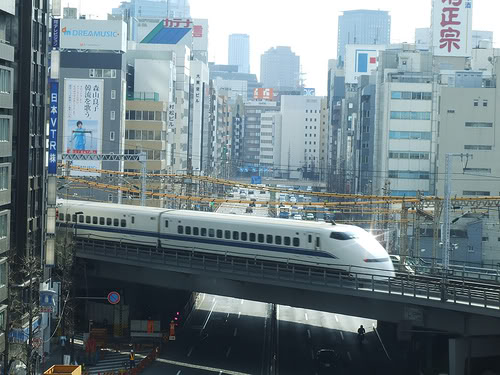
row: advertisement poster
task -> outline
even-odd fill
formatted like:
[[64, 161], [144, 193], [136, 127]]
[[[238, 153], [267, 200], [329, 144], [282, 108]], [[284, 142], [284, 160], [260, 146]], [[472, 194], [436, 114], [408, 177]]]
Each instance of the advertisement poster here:
[[[103, 102], [103, 88], [104, 84], [103, 80], [93, 79], [64, 79], [64, 152], [69, 154], [94, 155], [102, 153]], [[101, 161], [82, 160], [73, 162], [73, 166], [101, 169]], [[72, 171], [72, 175], [79, 176], [98, 176], [98, 174], [86, 172]]]

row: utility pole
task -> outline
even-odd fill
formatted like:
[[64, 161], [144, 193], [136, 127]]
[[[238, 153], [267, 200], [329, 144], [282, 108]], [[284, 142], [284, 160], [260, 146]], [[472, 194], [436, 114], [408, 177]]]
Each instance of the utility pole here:
[[472, 160], [472, 154], [454, 153], [447, 153], [445, 156], [445, 188], [444, 186], [445, 194], [444, 208], [443, 243], [443, 268], [447, 274], [449, 268], [450, 254], [450, 235], [451, 223], [450, 219], [451, 201], [451, 185], [452, 163], [452, 157], [460, 157], [462, 161], [466, 157], [466, 166], [469, 158], [469, 156]]

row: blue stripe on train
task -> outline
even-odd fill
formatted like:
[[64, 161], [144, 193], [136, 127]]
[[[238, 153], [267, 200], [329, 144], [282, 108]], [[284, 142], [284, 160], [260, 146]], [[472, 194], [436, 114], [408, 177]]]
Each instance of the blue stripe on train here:
[[[160, 233], [160, 239], [173, 240], [223, 246], [233, 246], [238, 245], [238, 247], [249, 249], [291, 254], [327, 258], [338, 259], [335, 255], [322, 251], [317, 251], [308, 249], [278, 246], [256, 243], [230, 241], [210, 238], [206, 237], [200, 237]], [[158, 233], [154, 232], [135, 230], [126, 228], [116, 227], [100, 226], [98, 225], [94, 226], [83, 224], [77, 224], [78, 229], [112, 233], [134, 235], [158, 239]], [[64, 227], [75, 228], [72, 224], [69, 225], [64, 222], [58, 222], [59, 226]]]

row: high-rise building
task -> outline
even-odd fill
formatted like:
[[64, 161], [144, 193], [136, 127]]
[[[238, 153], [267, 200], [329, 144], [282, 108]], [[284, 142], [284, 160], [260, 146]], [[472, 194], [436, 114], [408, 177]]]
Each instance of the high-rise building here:
[[129, 2], [122, 2], [120, 6], [112, 9], [112, 15], [123, 14], [131, 18], [169, 18], [167, 17], [176, 18], [190, 18], [190, 9], [189, 0], [132, 0]]
[[250, 66], [249, 59], [250, 53], [249, 36], [245, 34], [232, 34], [229, 36], [228, 57], [228, 65], [238, 65], [238, 72], [243, 73], [250, 73]]
[[345, 46], [348, 44], [354, 44], [385, 45], [390, 44], [391, 30], [391, 17], [387, 11], [368, 10], [343, 11], [343, 15], [339, 16], [338, 29], [337, 57], [339, 65], [343, 66], [345, 59]]
[[[472, 49], [481, 48], [485, 48], [484, 44], [486, 41], [486, 46], [491, 46], [493, 42], [493, 32], [489, 31], [473, 30], [472, 33]], [[431, 44], [431, 33], [432, 33], [430, 28], [416, 28], [415, 31], [415, 44], [417, 45], [417, 49], [429, 49]]]
[[[29, 278], [21, 274], [7, 270], [15, 271], [14, 263], [6, 263], [14, 258], [21, 259], [26, 255], [34, 256], [43, 260], [44, 250], [46, 213], [45, 198], [45, 148], [47, 88], [47, 80], [48, 0], [32, 1], [1, 0], [0, 6], [0, 177], [0, 352], [4, 353], [6, 329], [21, 329], [23, 324], [29, 325], [27, 320], [7, 318], [7, 274], [16, 275], [16, 283], [26, 285], [31, 284]], [[6, 258], [8, 250], [12, 250], [10, 258]]]
[[295, 54], [289, 46], [280, 46], [267, 50], [261, 57], [261, 63], [260, 80], [264, 88], [272, 88], [281, 90], [294, 89], [300, 87], [300, 57]]

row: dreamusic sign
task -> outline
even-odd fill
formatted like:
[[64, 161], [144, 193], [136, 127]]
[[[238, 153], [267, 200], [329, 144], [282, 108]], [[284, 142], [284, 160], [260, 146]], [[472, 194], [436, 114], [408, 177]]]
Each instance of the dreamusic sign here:
[[109, 20], [102, 20], [62, 19], [60, 23], [60, 48], [65, 49], [109, 50], [116, 51], [126, 51], [127, 26], [123, 21]]
[[435, 56], [467, 57], [472, 55], [472, 16], [473, 0], [433, 0], [432, 19], [432, 38], [433, 52]]

